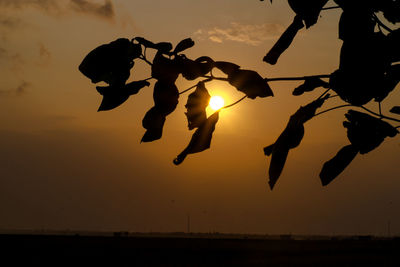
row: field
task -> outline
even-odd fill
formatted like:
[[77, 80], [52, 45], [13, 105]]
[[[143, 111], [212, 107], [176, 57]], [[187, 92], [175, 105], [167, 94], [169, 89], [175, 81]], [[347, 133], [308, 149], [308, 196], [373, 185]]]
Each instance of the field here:
[[293, 239], [289, 236], [274, 238], [218, 235], [172, 234], [167, 235], [114, 233], [114, 235], [104, 236], [69, 234], [58, 235], [42, 234], [0, 234], [1, 256], [1, 263], [12, 261], [4, 266], [148, 266], [252, 266], [256, 265], [269, 266], [400, 266], [400, 239], [378, 239], [369, 237], [349, 238], [313, 239]]

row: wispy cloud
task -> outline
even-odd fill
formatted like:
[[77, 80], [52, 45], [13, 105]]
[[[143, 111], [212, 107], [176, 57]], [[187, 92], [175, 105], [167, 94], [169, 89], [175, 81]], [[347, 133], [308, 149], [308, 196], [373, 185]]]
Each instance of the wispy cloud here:
[[1, 88], [0, 91], [0, 97], [9, 96], [20, 96], [25, 94], [27, 90], [27, 88], [31, 87], [31, 83], [28, 82], [24, 80], [22, 80], [19, 85], [14, 88], [2, 90]]
[[112, 4], [111, 0], [105, 0], [103, 4], [96, 3], [86, 0], [71, 0], [71, 5], [73, 10], [80, 13], [89, 14], [108, 19], [112, 19], [115, 15], [114, 10], [113, 4]]
[[268, 23], [262, 24], [241, 24], [236, 22], [232, 22], [229, 27], [224, 28], [220, 27], [216, 27], [209, 29], [200, 29], [193, 34], [199, 39], [207, 39], [217, 43], [222, 43], [226, 41], [231, 41], [245, 43], [249, 45], [256, 46], [267, 40], [274, 39], [280, 35], [284, 30], [284, 26], [277, 24]]
[[39, 55], [40, 59], [39, 60], [38, 65], [42, 66], [46, 66], [50, 63], [52, 56], [51, 52], [50, 51], [43, 43], [39, 42]]
[[9, 0], [0, 0], [0, 6], [10, 7], [17, 8], [23, 8], [29, 6], [40, 8], [47, 11], [54, 10], [59, 8], [58, 3], [62, 1], [58, 0]]

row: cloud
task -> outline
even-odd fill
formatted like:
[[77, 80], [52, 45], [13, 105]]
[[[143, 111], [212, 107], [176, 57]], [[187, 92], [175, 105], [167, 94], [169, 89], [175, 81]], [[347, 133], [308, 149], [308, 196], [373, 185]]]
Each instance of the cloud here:
[[22, 25], [22, 21], [21, 20], [17, 18], [7, 17], [4, 17], [0, 18], [0, 27], [6, 28], [9, 29], [14, 29], [20, 27]]
[[27, 88], [31, 87], [32, 84], [24, 80], [22, 80], [20, 84], [17, 87], [9, 89], [3, 90], [0, 89], [0, 97], [9, 96], [20, 96], [25, 94]]
[[39, 54], [40, 58], [38, 64], [38, 65], [42, 66], [46, 66], [50, 63], [52, 56], [51, 52], [49, 50], [43, 43], [39, 42]]
[[15, 8], [23, 8], [29, 6], [30, 6], [42, 9], [46, 11], [54, 10], [59, 9], [58, 3], [61, 1], [59, 0], [12, 0], [0, 0], [0, 6], [10, 7]]
[[85, 0], [71, 0], [71, 6], [73, 10], [80, 13], [89, 14], [108, 19], [112, 19], [115, 15], [114, 10], [113, 4], [112, 4], [111, 0], [105, 0], [103, 4], [95, 3], [91, 1]]
[[214, 42], [218, 43], [222, 43], [225, 41], [231, 41], [243, 43], [254, 46], [258, 46], [264, 41], [277, 38], [284, 30], [284, 26], [277, 24], [270, 23], [260, 24], [241, 24], [236, 22], [232, 22], [229, 27], [225, 28], [217, 27], [210, 29], [200, 29], [193, 34], [200, 40], [208, 39]]

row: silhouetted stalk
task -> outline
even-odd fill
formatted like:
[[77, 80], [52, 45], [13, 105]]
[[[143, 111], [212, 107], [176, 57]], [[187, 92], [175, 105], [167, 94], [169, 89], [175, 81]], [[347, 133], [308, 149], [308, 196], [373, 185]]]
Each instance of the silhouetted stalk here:
[[[186, 93], [187, 92], [197, 87], [198, 84], [197, 84], [195, 85], [194, 85], [190, 87], [187, 89], [186, 89], [179, 93], [180, 94]], [[212, 81], [213, 79], [214, 78], [209, 78], [202, 81], [202, 82], [206, 83]]]
[[382, 116], [381, 103], [381, 102], [378, 103], [379, 111], [379, 115]]
[[235, 102], [231, 104], [225, 106], [221, 108], [222, 109], [220, 110], [229, 108], [239, 103], [245, 99], [246, 98], [248, 97], [246, 96], [245, 96], [241, 98]]
[[379, 26], [383, 28], [389, 32], [393, 32], [393, 30], [387, 26], [381, 21], [380, 20], [374, 13], [373, 16], [374, 20], [378, 23]]
[[330, 78], [331, 75], [329, 74], [325, 74], [327, 75], [315, 75], [311, 76], [295, 77], [288, 77], [270, 78], [266, 78], [264, 79], [268, 82], [273, 81], [292, 81], [305, 80], [311, 78]]
[[141, 56], [138, 58], [144, 61], [151, 66], [154, 65], [149, 61], [148, 61], [146, 57], [142, 55], [143, 56]]
[[370, 113], [383, 119], [391, 120], [393, 121], [400, 122], [400, 120], [396, 119], [383, 115], [377, 114], [379, 113], [373, 112], [373, 111], [369, 109], [364, 107], [365, 106], [358, 106], [361, 108]]
[[330, 7], [322, 8], [322, 10], [326, 10], [337, 9], [342, 8], [339, 6], [334, 6]]
[[333, 110], [340, 109], [340, 108], [354, 106], [350, 104], [344, 104], [346, 105], [342, 105], [331, 108], [320, 112], [315, 114], [313, 117], [315, 117], [323, 114]]
[[[327, 94], [328, 94], [328, 92], [332, 89], [328, 88], [330, 89], [327, 89], [324, 93], [320, 95], [317, 99], [321, 99], [323, 97]], [[330, 98], [330, 97], [329, 96], [329, 98]]]

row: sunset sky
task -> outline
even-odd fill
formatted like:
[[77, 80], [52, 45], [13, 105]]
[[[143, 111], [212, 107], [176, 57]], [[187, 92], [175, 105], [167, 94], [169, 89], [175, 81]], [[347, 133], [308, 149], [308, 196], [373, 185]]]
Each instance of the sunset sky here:
[[[271, 82], [275, 97], [247, 99], [231, 109], [222, 111], [209, 150], [191, 155], [178, 167], [171, 162], [187, 146], [192, 134], [187, 128], [185, 105], [188, 94], [181, 95], [177, 110], [167, 117], [162, 139], [151, 143], [139, 143], [145, 131], [141, 124], [143, 116], [153, 106], [152, 86], [144, 89], [115, 110], [97, 113], [101, 98], [91, 81], [79, 72], [78, 67], [85, 55], [97, 46], [121, 38], [144, 37], [155, 42], [168, 41], [174, 44], [187, 37], [193, 38], [197, 45], [184, 53], [191, 59], [206, 55], [214, 59], [234, 62], [243, 68], [257, 71], [264, 77], [285, 77], [332, 73], [338, 66], [341, 42], [338, 38], [337, 25], [340, 12], [336, 10], [323, 11], [318, 24], [306, 31], [302, 30], [289, 49], [274, 67], [261, 60], [294, 17], [286, 1], [230, 0], [132, 0], [0, 0], [0, 229], [33, 229], [115, 231], [186, 231], [187, 215], [191, 217], [191, 230], [195, 232], [324, 234], [387, 234], [387, 224], [390, 219], [392, 234], [400, 234], [400, 186], [399, 173], [400, 139], [389, 138], [377, 149], [366, 155], [359, 155], [345, 171], [327, 187], [322, 187], [318, 176], [323, 163], [333, 157], [341, 147], [349, 143], [343, 124], [345, 108], [318, 117], [306, 124], [306, 133], [300, 147], [290, 152], [286, 166], [274, 190], [269, 190], [267, 172], [270, 158], [264, 156], [263, 147], [272, 144], [284, 128], [290, 115], [320, 94], [321, 90], [298, 97], [290, 95], [299, 82]], [[224, 82], [213, 82], [206, 85], [212, 95], [221, 95], [228, 105], [243, 95]], [[150, 67], [138, 62], [132, 70], [130, 80], [150, 78]], [[400, 91], [395, 91], [382, 107], [385, 112], [400, 101]], [[180, 77], [177, 82], [178, 89], [183, 90], [195, 84]], [[332, 100], [328, 107], [338, 105], [340, 101]]]

